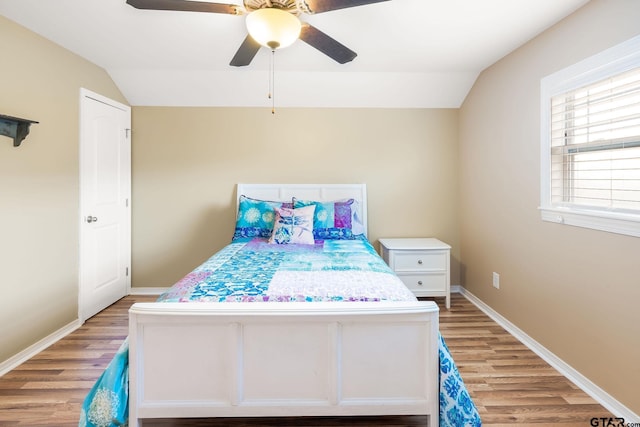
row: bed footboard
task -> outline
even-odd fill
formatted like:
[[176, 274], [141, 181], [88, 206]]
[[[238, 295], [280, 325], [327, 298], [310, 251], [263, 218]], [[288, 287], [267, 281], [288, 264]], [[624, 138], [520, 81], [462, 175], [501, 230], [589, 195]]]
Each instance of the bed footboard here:
[[284, 416], [397, 415], [428, 415], [431, 427], [438, 426], [438, 307], [434, 302], [414, 302], [336, 303], [137, 303], [131, 307], [129, 329], [130, 425], [139, 427], [141, 418], [153, 418]]

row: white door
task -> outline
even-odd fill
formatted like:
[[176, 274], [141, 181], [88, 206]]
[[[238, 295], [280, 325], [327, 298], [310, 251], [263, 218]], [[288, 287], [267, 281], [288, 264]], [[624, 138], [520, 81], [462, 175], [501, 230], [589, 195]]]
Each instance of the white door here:
[[82, 322], [126, 295], [130, 289], [130, 208], [131, 176], [130, 107], [121, 104], [81, 88], [80, 101], [80, 229], [79, 318]]

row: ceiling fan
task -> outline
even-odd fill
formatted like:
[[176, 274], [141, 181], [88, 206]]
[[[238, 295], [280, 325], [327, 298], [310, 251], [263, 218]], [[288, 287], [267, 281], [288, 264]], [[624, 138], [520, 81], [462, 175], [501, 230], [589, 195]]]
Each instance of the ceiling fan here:
[[341, 64], [352, 61], [357, 55], [356, 53], [328, 35], [307, 23], [302, 22], [297, 18], [303, 14], [312, 14], [382, 2], [387, 0], [243, 0], [243, 5], [204, 2], [199, 1], [181, 0], [126, 0], [126, 3], [138, 9], [201, 12], [237, 15], [246, 15], [248, 34], [229, 64], [235, 66], [248, 66], [262, 45], [273, 50], [285, 47], [300, 39]]

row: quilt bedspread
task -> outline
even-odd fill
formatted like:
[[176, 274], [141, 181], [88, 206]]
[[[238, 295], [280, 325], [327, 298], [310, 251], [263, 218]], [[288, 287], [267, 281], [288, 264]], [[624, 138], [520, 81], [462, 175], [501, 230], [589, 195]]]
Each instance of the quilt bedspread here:
[[200, 301], [229, 302], [274, 301], [378, 301], [383, 300], [392, 301], [415, 300], [414, 296], [376, 253], [374, 248], [365, 240], [338, 240], [316, 241], [316, 245], [276, 245], [267, 243], [266, 239], [257, 238], [246, 242], [231, 243], [182, 279], [160, 297], [158, 301], [175, 302]]
[[[231, 243], [183, 278], [158, 298], [160, 302], [175, 302], [332, 301], [401, 301], [416, 300], [414, 296], [377, 254], [371, 244], [365, 239], [316, 241], [316, 245], [280, 245], [268, 244], [266, 239], [256, 238]], [[126, 341], [85, 399], [80, 418], [79, 427], [98, 426], [102, 427], [126, 425], [128, 413], [128, 346]], [[481, 426], [480, 417], [466, 389], [443, 338], [440, 336], [439, 352], [440, 364], [440, 426]]]

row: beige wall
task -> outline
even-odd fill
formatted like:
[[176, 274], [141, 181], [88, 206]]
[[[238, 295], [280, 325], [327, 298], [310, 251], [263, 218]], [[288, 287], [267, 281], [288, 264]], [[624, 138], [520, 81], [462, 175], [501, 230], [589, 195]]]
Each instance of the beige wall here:
[[278, 109], [274, 116], [268, 108], [166, 108], [134, 107], [132, 112], [133, 128], [133, 206], [132, 285], [136, 287], [169, 286], [231, 240], [235, 219], [235, 185], [239, 182], [266, 183], [366, 183], [369, 203], [369, 239], [375, 243], [379, 237], [436, 236], [452, 245], [452, 283], [459, 284], [458, 215], [458, 159], [457, 144], [458, 110], [344, 109]]
[[0, 113], [40, 121], [31, 127], [31, 132], [20, 147], [14, 148], [10, 138], [0, 135], [0, 293], [0, 363], [77, 318], [78, 270], [78, 169], [79, 89], [84, 87], [123, 102], [124, 98], [104, 70], [0, 16]]
[[[640, 239], [541, 221], [538, 210], [540, 189], [540, 78], [640, 33], [640, 3], [636, 0], [594, 0], [574, 14], [483, 72], [460, 109], [460, 189], [462, 280], [468, 290], [636, 413], [640, 413], [640, 400], [638, 396], [640, 349]], [[492, 271], [500, 273], [501, 287], [498, 291], [492, 287]]]

